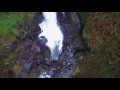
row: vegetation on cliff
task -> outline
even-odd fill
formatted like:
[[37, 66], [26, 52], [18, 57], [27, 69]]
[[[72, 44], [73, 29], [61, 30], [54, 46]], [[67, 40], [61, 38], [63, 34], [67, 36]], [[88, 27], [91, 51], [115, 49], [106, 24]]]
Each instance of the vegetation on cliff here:
[[16, 51], [16, 52], [8, 54], [10, 55], [4, 56], [3, 52], [8, 52], [8, 51], [2, 51], [3, 50], [4, 50], [5, 46], [6, 48], [10, 48], [9, 47], [15, 40], [17, 35], [18, 37], [20, 33], [24, 28], [25, 22], [27, 19], [31, 19], [33, 17], [34, 13], [35, 12], [0, 12], [0, 52], [1, 52], [0, 55], [0, 77], [14, 77], [14, 76], [13, 70], [17, 72], [18, 72], [22, 69], [21, 68], [17, 60], [16, 61], [17, 57], [17, 50], [21, 49], [21, 46], [20, 48], [18, 47]]
[[83, 56], [79, 57], [78, 66], [74, 74], [75, 77], [79, 77], [92, 78], [90, 77], [97, 78], [115, 78], [120, 77], [120, 51], [119, 53], [120, 47], [119, 43], [120, 41], [120, 13], [118, 12], [89, 12], [87, 18], [87, 20], [83, 29], [83, 36], [86, 41], [88, 45], [91, 49], [90, 53], [84, 53]]

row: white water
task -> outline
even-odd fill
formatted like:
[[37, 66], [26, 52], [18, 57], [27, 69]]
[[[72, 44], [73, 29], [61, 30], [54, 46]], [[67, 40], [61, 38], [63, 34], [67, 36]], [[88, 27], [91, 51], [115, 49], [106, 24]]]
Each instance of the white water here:
[[43, 33], [39, 34], [38, 38], [40, 39], [41, 36], [45, 36], [46, 39], [47, 37], [48, 42], [45, 44], [50, 48], [51, 54], [51, 59], [58, 59], [58, 58], [62, 51], [62, 49], [63, 43], [62, 45], [63, 41], [63, 35], [58, 24], [57, 23], [57, 13], [55, 12], [44, 12], [42, 13], [44, 17], [44, 18], [43, 22], [39, 24], [39, 26], [42, 30], [42, 32]]
[[39, 78], [50, 78], [52, 77], [45, 72], [41, 73], [38, 77]]

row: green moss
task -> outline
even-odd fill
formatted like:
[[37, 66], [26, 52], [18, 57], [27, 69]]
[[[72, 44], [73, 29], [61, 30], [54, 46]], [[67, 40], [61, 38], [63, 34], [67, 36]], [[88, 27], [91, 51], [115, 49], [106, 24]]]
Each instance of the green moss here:
[[88, 12], [77, 12], [77, 13], [80, 17], [81, 18], [81, 22], [84, 24], [86, 21], [89, 14]]
[[19, 61], [16, 60], [15, 65], [14, 63], [13, 70], [14, 70], [16, 75], [19, 75], [23, 69], [24, 68], [20, 65]]
[[23, 30], [24, 26], [24, 21], [27, 19], [31, 19], [33, 17], [34, 13], [35, 12], [0, 12], [0, 35], [1, 39], [0, 37], [1, 45], [1, 49], [3, 45], [4, 46], [8, 45], [12, 42], [15, 41], [15, 37], [19, 35], [19, 32]]
[[77, 12], [71, 12], [70, 15], [73, 22], [76, 22], [78, 18], [77, 14], [75, 13]]
[[[3, 47], [13, 44], [11, 43], [14, 42], [16, 38], [14, 37], [19, 36], [20, 31], [22, 31], [24, 27], [25, 22], [28, 18], [30, 20], [34, 16], [35, 12], [0, 12], [0, 51], [1, 51]], [[19, 52], [21, 48], [20, 47], [16, 49], [18, 50], [14, 52], [16, 53], [12, 53], [10, 54], [6, 57], [3, 56], [0, 58], [4, 57], [4, 58], [0, 60], [0, 77], [4, 77], [5, 78], [9, 77], [8, 75], [8, 71], [10, 70], [14, 70], [16, 75], [17, 75], [21, 72], [22, 68], [22, 67], [19, 63], [17, 59], [17, 54], [19, 54], [15, 52]]]
[[[120, 13], [118, 12], [112, 12], [112, 17], [117, 19], [120, 20]], [[119, 21], [118, 20], [118, 22], [119, 22]]]
[[[22, 26], [23, 27], [19, 27], [19, 30], [16, 30], [16, 27], [19, 26], [20, 23], [21, 25], [24, 24], [24, 20], [27, 16], [27, 18], [31, 18], [33, 13], [23, 12], [10, 12], [4, 13], [6, 12], [0, 12], [0, 34], [6, 35], [7, 34], [11, 33], [15, 35], [18, 35], [20, 29], [22, 28], [24, 27]], [[15, 25], [17, 26], [14, 26]]]

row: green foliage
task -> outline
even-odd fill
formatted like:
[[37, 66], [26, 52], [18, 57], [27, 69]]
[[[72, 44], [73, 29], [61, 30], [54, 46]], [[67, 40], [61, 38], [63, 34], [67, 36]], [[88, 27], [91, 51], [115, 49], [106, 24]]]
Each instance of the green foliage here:
[[78, 18], [77, 14], [75, 13], [77, 12], [72, 12], [70, 13], [71, 19], [72, 21], [76, 23], [76, 22]]
[[[78, 67], [77, 72], [80, 72], [76, 74], [78, 75], [76, 76], [87, 77], [99, 77], [106, 78], [104, 77], [111, 78], [120, 77], [120, 47], [119, 43], [120, 39], [120, 34], [119, 30], [120, 22], [120, 12], [89, 12], [85, 26], [83, 31], [84, 37], [88, 43], [91, 49], [91, 54], [93, 54], [93, 56], [89, 55], [88, 54], [89, 58], [88, 59], [85, 55], [84, 59], [82, 59], [82, 61], [78, 63]], [[93, 57], [94, 55], [94, 59]]]
[[[26, 17], [30, 17], [28, 18], [32, 17], [29, 15], [32, 13], [24, 12], [0, 12], [0, 34], [6, 35], [7, 34], [12, 33], [14, 35], [18, 35], [21, 28], [23, 28], [24, 20]], [[22, 27], [19, 27], [19, 30], [15, 30], [18, 29], [16, 27], [20, 25], [20, 23]]]
[[[0, 12], [0, 51], [1, 51], [3, 47], [10, 45], [11, 45], [11, 43], [15, 41], [15, 37], [18, 36], [19, 36], [20, 31], [22, 31], [24, 27], [24, 23], [27, 19], [31, 20], [29, 19], [33, 19], [32, 18], [35, 13], [36, 12]], [[1, 55], [0, 62], [0, 76], [1, 78], [5, 78], [9, 77], [8, 72], [9, 70], [13, 70], [14, 71], [16, 75], [18, 75], [22, 69], [22, 67], [17, 60], [17, 54], [19, 54], [15, 52], [19, 52], [21, 49], [21, 47], [18, 47], [16, 51], [14, 52], [16, 53], [12, 53], [7, 56], [7, 57], [2, 56]], [[5, 58], [1, 59], [3, 57]]]
[[14, 40], [15, 42], [15, 37], [19, 35], [20, 31], [22, 31], [24, 27], [24, 23], [26, 19], [31, 19], [33, 17], [34, 13], [35, 12], [0, 12], [0, 50], [5, 46], [10, 45]]
[[77, 13], [79, 16], [81, 20], [81, 23], [84, 25], [87, 21], [88, 23], [87, 18], [89, 14], [88, 12], [77, 12]]

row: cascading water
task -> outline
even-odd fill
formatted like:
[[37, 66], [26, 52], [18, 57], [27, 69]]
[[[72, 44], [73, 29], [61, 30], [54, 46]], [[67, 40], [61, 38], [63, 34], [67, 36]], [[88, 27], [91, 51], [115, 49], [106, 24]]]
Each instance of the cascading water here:
[[[61, 55], [63, 44], [63, 35], [57, 22], [57, 13], [55, 12], [42, 12], [44, 18], [43, 22], [39, 24], [39, 28], [40, 27], [42, 31], [39, 35], [39, 37], [38, 35], [39, 40], [44, 39], [41, 37], [45, 37], [47, 40], [46, 44], [49, 48], [51, 52], [51, 54], [50, 59], [53, 60], [58, 60], [60, 53]], [[41, 78], [45, 77], [43, 75], [42, 74]]]
[[42, 31], [41, 35], [40, 33], [38, 37], [40, 38], [38, 39], [42, 39], [41, 36], [44, 36], [47, 40], [47, 41], [46, 45], [50, 48], [51, 54], [51, 59], [53, 60], [54, 59], [58, 59], [58, 58], [62, 51], [62, 49], [63, 43], [62, 45], [63, 41], [63, 35], [60, 29], [60, 28], [57, 23], [57, 16], [56, 12], [43, 12], [44, 19], [42, 23], [39, 24], [40, 27]]

